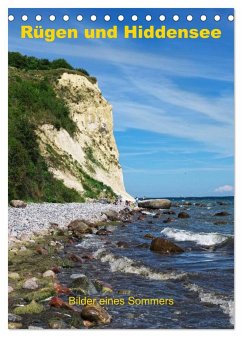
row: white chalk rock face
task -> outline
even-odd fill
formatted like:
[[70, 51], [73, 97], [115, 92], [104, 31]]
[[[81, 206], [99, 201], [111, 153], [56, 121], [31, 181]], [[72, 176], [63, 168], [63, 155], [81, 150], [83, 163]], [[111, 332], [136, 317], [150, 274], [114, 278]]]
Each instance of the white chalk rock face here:
[[70, 118], [77, 124], [77, 131], [73, 137], [64, 129], [57, 130], [52, 125], [48, 124], [43, 125], [39, 128], [38, 132], [40, 148], [42, 154], [47, 160], [47, 164], [49, 154], [48, 149], [51, 147], [58, 156], [64, 160], [64, 165], [57, 166], [49, 165], [49, 169], [54, 175], [58, 179], [62, 180], [67, 187], [72, 188], [81, 193], [85, 191], [81, 177], [79, 168], [93, 178], [111, 187], [115, 194], [119, 195], [126, 200], [134, 200], [126, 191], [124, 186], [122, 169], [119, 163], [119, 155], [115, 140], [113, 133], [113, 126], [112, 107], [102, 95], [97, 83], [92, 83], [87, 77], [77, 74], [67, 73], [63, 73], [57, 84], [55, 89], [58, 96], [65, 100], [70, 112]]

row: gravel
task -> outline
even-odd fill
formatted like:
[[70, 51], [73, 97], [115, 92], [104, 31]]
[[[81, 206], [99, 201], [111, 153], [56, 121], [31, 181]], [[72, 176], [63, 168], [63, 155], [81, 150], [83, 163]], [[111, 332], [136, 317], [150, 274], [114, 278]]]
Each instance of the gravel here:
[[62, 204], [54, 203], [29, 203], [26, 208], [19, 208], [9, 207], [9, 222], [8, 229], [10, 238], [14, 238], [21, 239], [21, 237], [42, 232], [48, 229], [51, 223], [56, 223], [61, 227], [66, 227], [72, 220], [79, 219], [96, 222], [97, 221], [106, 221], [106, 216], [101, 213], [108, 210], [119, 211], [124, 208], [124, 205], [103, 204], [98, 202], [94, 203], [66, 203]]

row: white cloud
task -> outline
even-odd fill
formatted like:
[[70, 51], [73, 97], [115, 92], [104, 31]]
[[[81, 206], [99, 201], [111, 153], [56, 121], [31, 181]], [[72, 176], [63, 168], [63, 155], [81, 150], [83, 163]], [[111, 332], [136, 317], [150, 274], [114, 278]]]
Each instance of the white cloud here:
[[224, 186], [220, 186], [215, 189], [215, 192], [220, 193], [228, 192], [232, 192], [234, 189], [235, 188], [231, 185], [222, 185]]
[[233, 81], [233, 74], [229, 71], [224, 71], [224, 69], [230, 69], [233, 62], [231, 59], [215, 60], [209, 62], [199, 61], [195, 61], [186, 57], [172, 56], [171, 55], [167, 56], [157, 53], [156, 55], [146, 52], [141, 53], [130, 48], [130, 43], [122, 43], [121, 48], [111, 44], [110, 39], [108, 42], [96, 40], [82, 40], [80, 45], [75, 45], [67, 43], [55, 42], [50, 44], [42, 41], [30, 41], [21, 40], [17, 38], [9, 37], [9, 50], [24, 52], [33, 52], [37, 51], [49, 55], [51, 54], [63, 57], [69, 56], [81, 59], [91, 59], [115, 65], [119, 67], [126, 66], [133, 67], [131, 66], [139, 67], [139, 69], [152, 69], [162, 71], [164, 74], [179, 77], [201, 78], [225, 81]]
[[205, 123], [202, 125], [195, 119], [185, 117], [178, 113], [176, 114], [174, 108], [172, 115], [167, 108], [165, 109], [143, 104], [132, 103], [123, 101], [121, 102], [113, 102], [115, 118], [115, 128], [127, 129], [131, 128], [135, 129], [144, 130], [161, 134], [166, 134], [172, 136], [184, 138], [198, 142], [203, 145], [205, 150], [209, 149], [215, 152], [225, 154], [233, 154], [233, 128], [230, 124], [220, 125], [213, 123]]
[[154, 169], [146, 168], [139, 168], [123, 165], [123, 172], [128, 173], [142, 173], [148, 175], [160, 175], [181, 174], [187, 174], [193, 172], [228, 172], [233, 171], [233, 167], [226, 166], [216, 167], [193, 167], [195, 168], [189, 167], [170, 168], [166, 169], [158, 168], [159, 169], [153, 168]]
[[141, 78], [137, 77], [137, 72], [135, 72], [136, 78], [132, 75], [130, 78], [130, 82], [137, 88], [147, 94], [154, 97], [163, 103], [167, 103], [178, 107], [187, 109], [197, 113], [203, 115], [216, 121], [233, 124], [233, 95], [228, 93], [224, 93], [216, 96], [210, 97], [180, 88], [170, 80], [164, 78], [160, 78], [155, 84], [154, 79], [150, 79], [147, 86], [147, 77], [145, 81]]
[[174, 79], [165, 77], [162, 71], [145, 71], [140, 72], [137, 67], [122, 67], [123, 72], [120, 76], [117, 84], [117, 79], [110, 77], [106, 81], [106, 76], [102, 81], [101, 86], [108, 95], [113, 105], [114, 118], [115, 122], [114, 126], [116, 131], [125, 130], [131, 128], [144, 130], [186, 139], [196, 142], [198, 147], [204, 151], [212, 152], [223, 157], [229, 157], [233, 155], [233, 150], [234, 144], [233, 133], [234, 113], [232, 89], [218, 91], [216, 95], [210, 96], [202, 92], [196, 92], [191, 89], [185, 89], [176, 83]]

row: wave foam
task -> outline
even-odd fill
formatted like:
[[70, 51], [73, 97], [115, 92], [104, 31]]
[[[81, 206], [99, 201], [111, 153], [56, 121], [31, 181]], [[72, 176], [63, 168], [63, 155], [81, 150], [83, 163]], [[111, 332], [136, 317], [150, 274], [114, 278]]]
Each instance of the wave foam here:
[[204, 289], [194, 284], [189, 284], [185, 287], [190, 290], [197, 293], [201, 301], [201, 302], [208, 303], [219, 306], [225, 314], [229, 315], [231, 324], [234, 325], [234, 303], [232, 300], [221, 295], [216, 295], [215, 293], [211, 292], [204, 291]]
[[148, 267], [140, 265], [137, 265], [137, 262], [133, 260], [126, 257], [117, 257], [111, 253], [109, 253], [103, 249], [100, 249], [93, 255], [97, 258], [101, 258], [99, 259], [103, 262], [108, 262], [110, 266], [111, 271], [114, 272], [120, 272], [133, 274], [140, 275], [148, 279], [153, 280], [163, 280], [161, 281], [176, 279], [181, 279], [185, 277], [187, 273], [176, 273], [172, 272], [166, 273], [156, 272], [151, 269]]
[[226, 241], [230, 236], [223, 235], [218, 233], [203, 233], [205, 232], [197, 233], [193, 232], [184, 230], [178, 230], [180, 229], [165, 227], [161, 232], [161, 234], [163, 234], [167, 237], [173, 239], [177, 241], [191, 241], [195, 242], [200, 245], [205, 246], [210, 246], [220, 244]]
[[80, 247], [86, 249], [94, 248], [97, 249], [103, 247], [104, 245], [103, 241], [98, 240], [97, 235], [87, 234], [83, 240], [82, 242], [77, 244], [76, 247]]
[[140, 212], [145, 215], [152, 216], [152, 217], [156, 215], [156, 213], [145, 211]]

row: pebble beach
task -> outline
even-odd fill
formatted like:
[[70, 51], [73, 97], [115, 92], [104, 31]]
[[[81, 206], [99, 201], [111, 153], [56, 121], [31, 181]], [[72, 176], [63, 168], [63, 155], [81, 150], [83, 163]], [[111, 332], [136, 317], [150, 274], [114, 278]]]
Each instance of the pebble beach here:
[[19, 208], [9, 207], [9, 224], [8, 228], [10, 240], [14, 238], [20, 239], [32, 234], [40, 233], [48, 229], [52, 223], [57, 223], [59, 227], [64, 228], [73, 220], [78, 219], [93, 222], [103, 221], [107, 220], [106, 216], [103, 213], [110, 210], [119, 211], [125, 207], [124, 204], [117, 205], [111, 204], [104, 204], [97, 202], [91, 202], [89, 203], [67, 203], [63, 204], [57, 203], [29, 203], [26, 208]]

